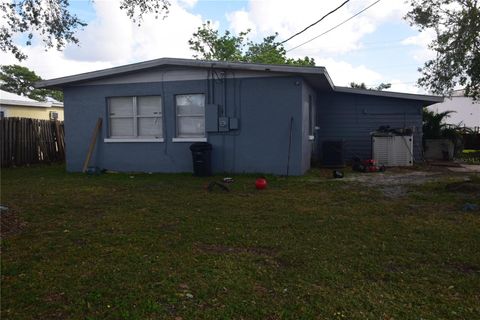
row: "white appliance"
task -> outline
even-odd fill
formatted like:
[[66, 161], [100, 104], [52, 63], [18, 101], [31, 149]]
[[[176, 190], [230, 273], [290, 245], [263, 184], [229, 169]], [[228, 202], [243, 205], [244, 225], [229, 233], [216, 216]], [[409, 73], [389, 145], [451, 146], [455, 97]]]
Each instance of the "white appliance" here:
[[377, 161], [378, 165], [391, 166], [413, 166], [413, 135], [373, 135], [372, 139], [373, 159]]

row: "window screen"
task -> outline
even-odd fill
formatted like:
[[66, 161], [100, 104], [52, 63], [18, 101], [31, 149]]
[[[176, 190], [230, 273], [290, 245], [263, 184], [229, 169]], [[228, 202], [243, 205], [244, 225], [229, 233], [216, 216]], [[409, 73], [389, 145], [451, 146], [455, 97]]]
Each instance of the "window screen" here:
[[145, 138], [163, 138], [162, 105], [161, 96], [142, 96], [140, 97], [113, 97], [108, 99], [109, 117], [109, 134], [110, 138], [136, 138], [140, 139]]
[[192, 138], [205, 137], [205, 98], [204, 94], [191, 94], [187, 95], [176, 95], [176, 127], [177, 137], [182, 138]]

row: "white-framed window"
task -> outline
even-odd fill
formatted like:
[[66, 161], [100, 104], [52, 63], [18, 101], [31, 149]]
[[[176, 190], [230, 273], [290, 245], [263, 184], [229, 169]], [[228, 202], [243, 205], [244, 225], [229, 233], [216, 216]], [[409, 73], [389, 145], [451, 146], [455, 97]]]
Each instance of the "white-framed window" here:
[[161, 96], [134, 96], [132, 97], [112, 97], [108, 98], [108, 104], [109, 136], [106, 142], [112, 142], [121, 141], [125, 142], [136, 141], [161, 141], [163, 138], [163, 125], [162, 102]]
[[205, 94], [182, 94], [175, 96], [176, 120], [176, 139], [197, 139], [205, 138]]

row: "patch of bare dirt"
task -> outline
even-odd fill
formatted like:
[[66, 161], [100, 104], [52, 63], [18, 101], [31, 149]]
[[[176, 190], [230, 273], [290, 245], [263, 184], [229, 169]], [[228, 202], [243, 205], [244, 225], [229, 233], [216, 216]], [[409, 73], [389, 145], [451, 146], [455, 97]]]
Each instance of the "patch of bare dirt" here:
[[274, 256], [275, 252], [272, 248], [260, 247], [235, 247], [222, 245], [210, 244], [201, 244], [196, 246], [197, 249], [201, 251], [206, 253], [221, 254], [250, 254], [260, 256]]
[[459, 273], [466, 274], [480, 274], [480, 267], [475, 266], [473, 265], [462, 263], [454, 263], [447, 265], [447, 267], [448, 269], [453, 270]]
[[367, 186], [384, 187], [396, 186], [405, 185], [416, 185], [423, 184], [430, 181], [433, 181], [442, 176], [442, 174], [437, 172], [419, 171], [408, 171], [402, 172], [388, 171], [383, 173], [378, 172], [376, 173], [361, 173], [357, 174], [344, 178], [344, 180], [349, 181], [359, 182]]
[[472, 181], [468, 180], [470, 181], [464, 181], [451, 183], [445, 186], [446, 190], [451, 192], [470, 193], [479, 193], [480, 195], [480, 182], [476, 181]]
[[0, 211], [0, 237], [2, 238], [17, 234], [23, 230], [26, 225], [26, 223], [19, 218], [16, 210], [10, 207], [1, 206], [3, 207]]
[[60, 293], [50, 293], [44, 296], [44, 301], [49, 302], [67, 302], [64, 291]]

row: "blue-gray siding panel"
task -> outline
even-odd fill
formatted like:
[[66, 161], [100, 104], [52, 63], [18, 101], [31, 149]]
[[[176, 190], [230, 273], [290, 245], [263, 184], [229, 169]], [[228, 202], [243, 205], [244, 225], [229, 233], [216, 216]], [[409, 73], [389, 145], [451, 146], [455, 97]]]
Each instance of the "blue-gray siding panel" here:
[[421, 101], [342, 93], [321, 93], [318, 100], [317, 119], [319, 127], [317, 144], [320, 155], [322, 142], [326, 140], [345, 140], [346, 157], [347, 161], [356, 156], [363, 158], [368, 158], [372, 157], [371, 138], [370, 133], [382, 126], [388, 125], [392, 128], [414, 128], [414, 159], [419, 162], [422, 158], [421, 144], [422, 134], [422, 105]]
[[[158, 172], [192, 172], [192, 163], [189, 149], [190, 143], [172, 143], [175, 132], [174, 96], [178, 94], [195, 93], [208, 93], [207, 80], [149, 83], [78, 86], [65, 88], [65, 123], [68, 171], [80, 171], [86, 154], [96, 120], [101, 116], [104, 120], [104, 125], [90, 164], [101, 168], [123, 171]], [[260, 172], [278, 174], [284, 174], [287, 166], [289, 125], [290, 117], [294, 117], [294, 129], [292, 143], [290, 173], [296, 175], [303, 174], [306, 169], [302, 164], [302, 118], [300, 78], [296, 77], [268, 78], [228, 79], [225, 87], [221, 80], [214, 80], [214, 96], [206, 102], [220, 105], [220, 114], [238, 118], [240, 129], [223, 134], [219, 133], [208, 133], [208, 141], [213, 145], [212, 162], [214, 172]], [[107, 137], [108, 128], [106, 98], [110, 96], [136, 96], [139, 95], [161, 95], [163, 99], [164, 143], [106, 143], [102, 140]]]

